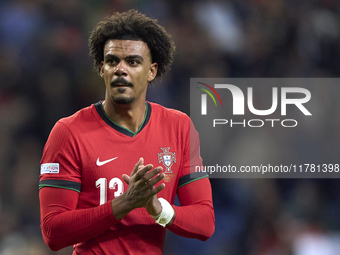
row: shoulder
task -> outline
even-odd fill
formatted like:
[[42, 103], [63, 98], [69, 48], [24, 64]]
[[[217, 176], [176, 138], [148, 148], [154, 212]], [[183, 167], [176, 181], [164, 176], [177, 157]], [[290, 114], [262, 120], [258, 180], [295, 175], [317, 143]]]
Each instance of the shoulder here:
[[94, 123], [99, 121], [96, 121], [96, 116], [94, 112], [95, 110], [96, 112], [94, 105], [91, 105], [91, 106], [83, 108], [72, 115], [70, 116], [59, 119], [51, 130], [50, 135], [55, 137], [57, 134], [57, 137], [61, 135], [64, 136], [76, 136], [81, 133], [92, 127], [91, 127], [90, 123]]
[[165, 107], [160, 105], [156, 103], [149, 102], [151, 106], [152, 110], [152, 114], [156, 115], [159, 118], [171, 120], [172, 122], [176, 122], [180, 123], [184, 121], [184, 123], [188, 122], [189, 124], [190, 118], [187, 114], [186, 114], [178, 110], [170, 108]]
[[94, 105], [93, 105], [86, 107], [78, 111], [72, 115], [67, 117], [61, 118], [63, 119], [58, 120], [57, 124], [61, 124], [64, 126], [69, 128], [70, 129], [77, 127], [79, 127], [85, 124], [95, 117], [94, 113], [95, 109]]

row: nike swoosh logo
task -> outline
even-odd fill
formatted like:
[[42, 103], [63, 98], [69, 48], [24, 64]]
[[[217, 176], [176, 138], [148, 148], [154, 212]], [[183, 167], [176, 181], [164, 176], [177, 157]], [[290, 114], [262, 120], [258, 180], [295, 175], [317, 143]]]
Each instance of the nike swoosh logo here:
[[119, 157], [116, 157], [108, 160], [102, 161], [99, 160], [99, 157], [96, 162], [97, 166], [101, 166], [106, 164], [118, 158]]

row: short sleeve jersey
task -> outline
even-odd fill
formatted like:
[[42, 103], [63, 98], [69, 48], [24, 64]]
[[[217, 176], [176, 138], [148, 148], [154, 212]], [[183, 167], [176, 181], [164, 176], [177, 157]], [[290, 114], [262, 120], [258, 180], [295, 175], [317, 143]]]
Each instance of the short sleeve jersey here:
[[[164, 167], [166, 188], [159, 193], [158, 197], [162, 197], [173, 204], [177, 189], [184, 185], [207, 176], [190, 174], [190, 166], [201, 165], [202, 161], [199, 152], [199, 142], [198, 135], [187, 115], [176, 110], [166, 108], [154, 103], [146, 102], [146, 111], [145, 118], [138, 131], [134, 133], [111, 121], [104, 111], [101, 102], [99, 102], [81, 110], [69, 117], [59, 120], [52, 130], [44, 149], [41, 161], [41, 170], [39, 188], [48, 187], [53, 187], [69, 189], [80, 193], [77, 208], [81, 209], [95, 207], [122, 195], [129, 186], [122, 181], [122, 174], [130, 174], [135, 164], [140, 157], [144, 157], [144, 163]], [[143, 208], [139, 208], [132, 211], [118, 223], [100, 236], [75, 245], [74, 249], [76, 253], [82, 254], [86, 251], [110, 251], [114, 250], [123, 252], [138, 247], [139, 254], [161, 254], [163, 249], [166, 229], [156, 224]], [[190, 146], [190, 132], [191, 136], [191, 149]]]

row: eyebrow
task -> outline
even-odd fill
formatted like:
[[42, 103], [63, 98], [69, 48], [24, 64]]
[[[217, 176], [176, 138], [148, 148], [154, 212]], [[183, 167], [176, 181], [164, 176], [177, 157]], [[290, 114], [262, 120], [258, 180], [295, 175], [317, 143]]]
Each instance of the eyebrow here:
[[108, 54], [104, 56], [104, 60], [108, 59], [112, 59], [119, 60], [118, 56], [112, 54]]
[[143, 57], [140, 55], [130, 55], [126, 58], [132, 59], [136, 59], [135, 58], [142, 60], [140, 61], [143, 61]]
[[[124, 58], [127, 59], [138, 59], [142, 61], [144, 60], [142, 56], [140, 55], [130, 55]], [[108, 59], [112, 59], [119, 60], [121, 59], [117, 56], [112, 54], [108, 54], [104, 56], [104, 60]]]

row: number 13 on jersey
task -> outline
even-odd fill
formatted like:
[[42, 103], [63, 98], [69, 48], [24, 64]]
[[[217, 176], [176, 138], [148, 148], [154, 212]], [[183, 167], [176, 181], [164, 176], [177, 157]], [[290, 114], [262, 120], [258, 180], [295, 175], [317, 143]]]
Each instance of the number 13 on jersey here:
[[[123, 194], [124, 192], [124, 187], [123, 182], [118, 178], [116, 177], [111, 179], [108, 186], [110, 190], [115, 190], [114, 192], [114, 196], [115, 198]], [[96, 188], [99, 188], [100, 190], [100, 205], [101, 205], [107, 202], [107, 179], [105, 178], [101, 178], [96, 181]]]

